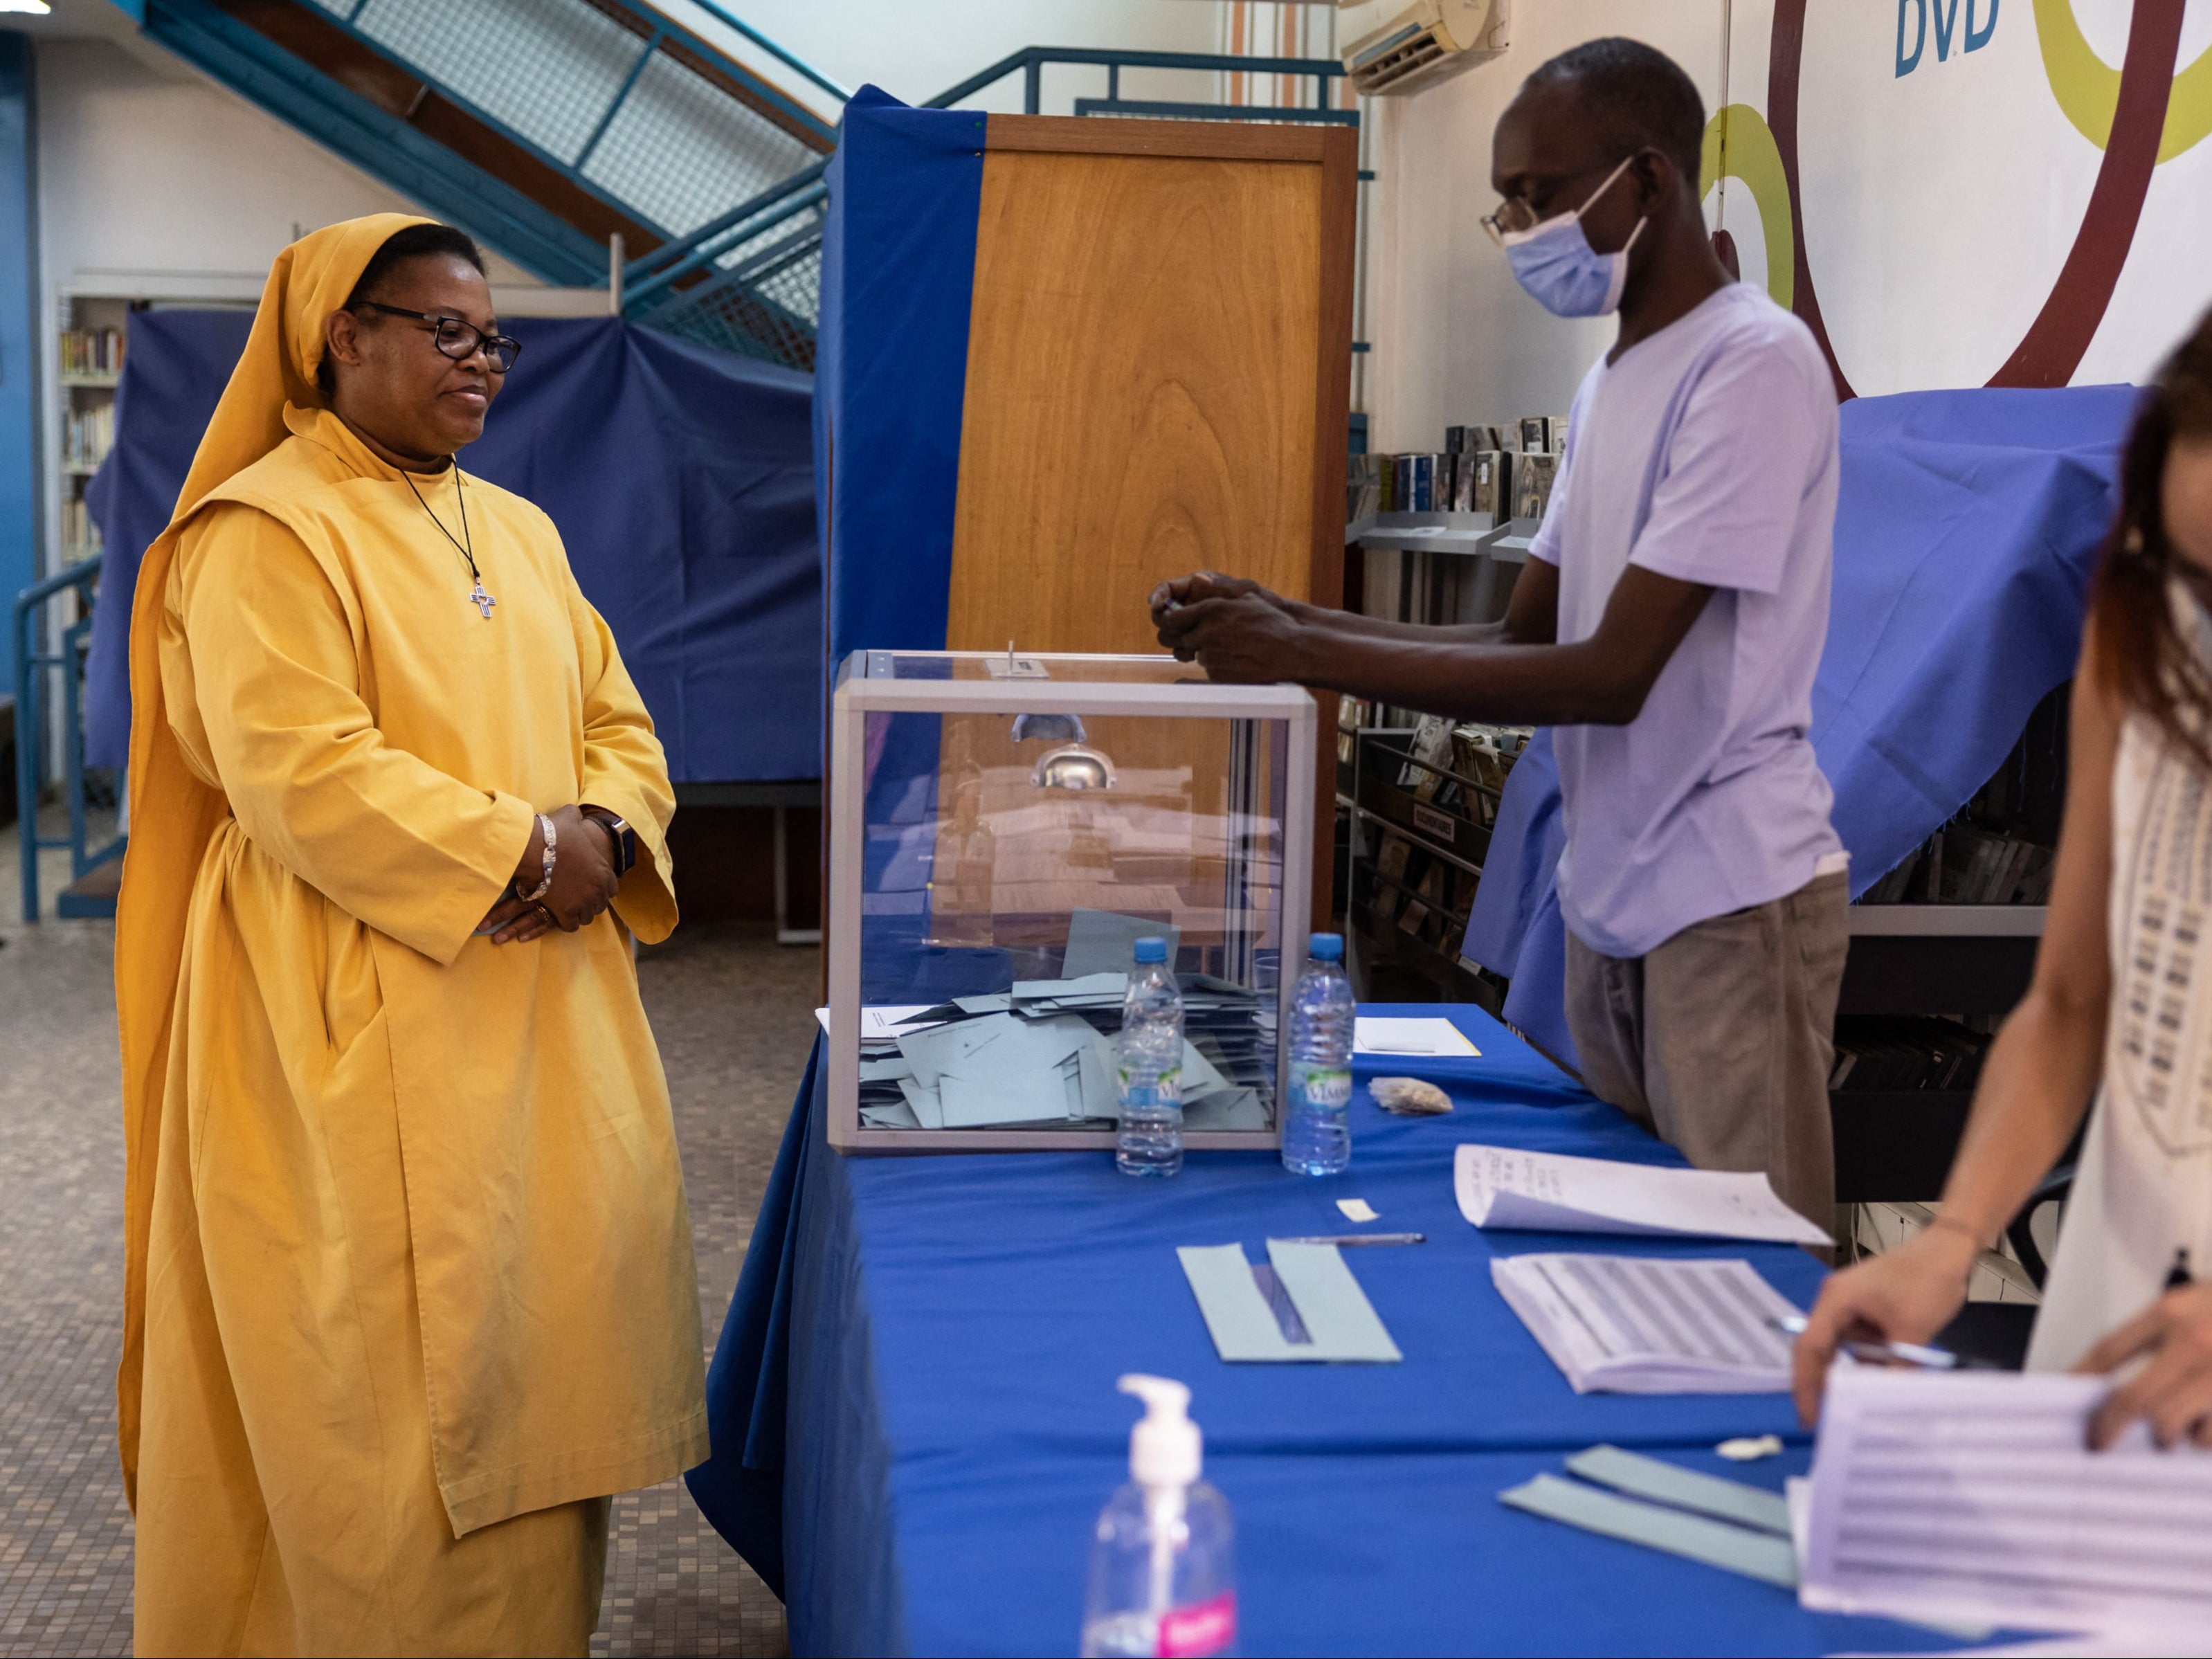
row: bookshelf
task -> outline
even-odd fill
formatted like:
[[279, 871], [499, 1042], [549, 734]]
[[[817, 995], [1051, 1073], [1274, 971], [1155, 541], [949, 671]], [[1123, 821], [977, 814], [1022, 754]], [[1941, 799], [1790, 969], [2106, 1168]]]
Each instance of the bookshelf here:
[[48, 498], [56, 502], [52, 554], [46, 568], [57, 571], [100, 553], [100, 534], [84, 502], [85, 488], [113, 444], [116, 393], [121, 374], [130, 301], [120, 298], [64, 296], [58, 301], [54, 386], [56, 442], [49, 448], [54, 458]]

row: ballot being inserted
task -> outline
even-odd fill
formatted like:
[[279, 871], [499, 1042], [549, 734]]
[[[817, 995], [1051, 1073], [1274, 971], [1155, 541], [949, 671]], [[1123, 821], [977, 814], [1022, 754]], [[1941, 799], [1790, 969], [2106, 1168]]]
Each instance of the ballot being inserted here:
[[1578, 1394], [1595, 1392], [1657, 1395], [1786, 1392], [1790, 1383], [1790, 1342], [1770, 1322], [1799, 1312], [1742, 1260], [1690, 1260], [1555, 1253], [1492, 1259], [1492, 1282]]
[[1453, 1178], [1458, 1206], [1468, 1222], [1482, 1228], [1668, 1237], [1708, 1237], [1813, 1245], [1832, 1244], [1830, 1235], [1779, 1200], [1762, 1172], [1739, 1173], [1631, 1164], [1469, 1143], [1456, 1148]]
[[2085, 1425], [2112, 1380], [2063, 1374], [1932, 1371], [1861, 1365], [1844, 1358], [1829, 1373], [1812, 1474], [1800, 1598], [1808, 1608], [2008, 1626], [2112, 1633], [2130, 1632], [2152, 1641], [2142, 1652], [2184, 1652], [2155, 1641], [2161, 1629], [2196, 1642], [2212, 1622], [2212, 1451], [2189, 1446], [2158, 1450], [2139, 1422], [2109, 1451], [2087, 1450]]

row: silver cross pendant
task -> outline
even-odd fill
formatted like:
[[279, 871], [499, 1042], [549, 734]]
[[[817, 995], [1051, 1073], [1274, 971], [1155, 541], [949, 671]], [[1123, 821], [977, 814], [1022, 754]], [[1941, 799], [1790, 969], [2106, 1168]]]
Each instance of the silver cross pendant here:
[[479, 578], [476, 582], [473, 591], [468, 597], [471, 602], [477, 605], [484, 620], [491, 619], [492, 608], [497, 602], [495, 597], [486, 592]]

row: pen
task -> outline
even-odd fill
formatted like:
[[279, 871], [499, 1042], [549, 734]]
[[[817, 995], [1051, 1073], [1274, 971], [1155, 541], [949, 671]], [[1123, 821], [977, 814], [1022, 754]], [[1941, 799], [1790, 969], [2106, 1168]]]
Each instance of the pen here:
[[[1871, 1364], [1905, 1364], [1924, 1369], [1941, 1370], [1960, 1369], [1962, 1364], [1960, 1357], [1947, 1350], [1925, 1345], [1856, 1339], [1840, 1341], [1839, 1347], [1855, 1359]], [[1801, 1314], [1784, 1316], [1769, 1318], [1766, 1322], [1774, 1329], [1793, 1336], [1802, 1335], [1808, 1322]]]
[[1425, 1235], [1419, 1232], [1399, 1232], [1365, 1235], [1311, 1236], [1271, 1240], [1280, 1243], [1352, 1246], [1406, 1245], [1425, 1243]]

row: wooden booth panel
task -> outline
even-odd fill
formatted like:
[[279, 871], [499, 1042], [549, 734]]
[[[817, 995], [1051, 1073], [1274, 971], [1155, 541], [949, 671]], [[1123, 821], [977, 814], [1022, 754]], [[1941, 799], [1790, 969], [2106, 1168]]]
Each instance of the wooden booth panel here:
[[1248, 575], [1296, 597], [1336, 602], [1341, 548], [1340, 505], [1348, 372], [1352, 137], [1276, 127], [1260, 133], [1194, 124], [991, 117], [979, 222], [948, 624], [951, 648], [1149, 652], [1158, 649], [1144, 600], [1157, 581], [1205, 567]]

